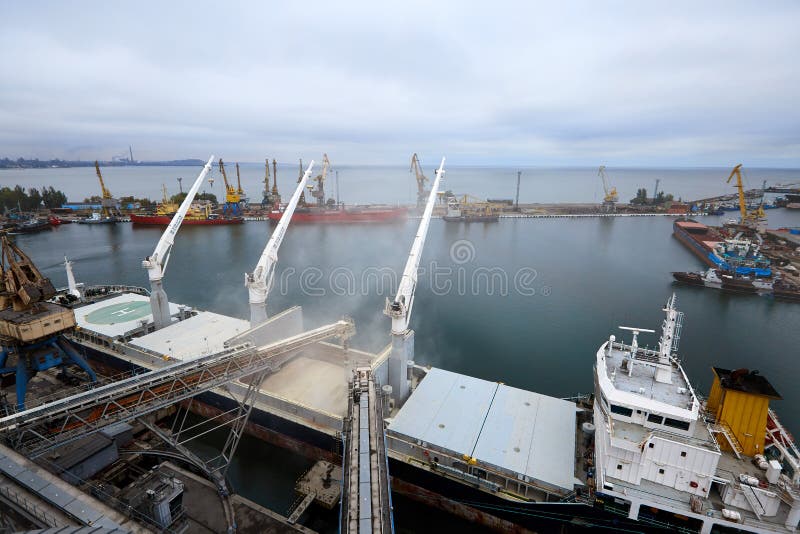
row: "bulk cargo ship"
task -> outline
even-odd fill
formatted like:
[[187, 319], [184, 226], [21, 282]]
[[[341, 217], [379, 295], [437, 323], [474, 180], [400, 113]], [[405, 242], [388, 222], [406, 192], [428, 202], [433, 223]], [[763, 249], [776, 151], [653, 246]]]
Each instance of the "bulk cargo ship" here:
[[[391, 317], [391, 345], [375, 354], [320, 340], [280, 354], [270, 365], [253, 395], [252, 411], [246, 427], [251, 434], [309, 456], [338, 463], [338, 442], [348, 410], [348, 381], [356, 368], [369, 368], [382, 388], [381, 402], [386, 402], [385, 439], [393, 490], [503, 531], [549, 527], [708, 532], [729, 529], [751, 532], [795, 531], [800, 521], [800, 451], [768, 404], [781, 395], [756, 371], [713, 368], [713, 386], [705, 399], [693, 387], [677, 353], [684, 322], [674, 295], [668, 300], [657, 349], [642, 348], [638, 336], [655, 331], [637, 327], [619, 327], [632, 337], [626, 344], [611, 334], [586, 363], [594, 366], [594, 393], [575, 399], [560, 399], [436, 368], [414, 365], [414, 332], [408, 328], [417, 272], [441, 173], [440, 166], [395, 299], [386, 303], [385, 313]], [[59, 298], [72, 303], [78, 328], [67, 337], [99, 369], [132, 372], [138, 382], [147, 371], [168, 369], [238, 351], [247, 356], [257, 347], [272, 346], [306, 335], [301, 307], [294, 307], [267, 319], [263, 308], [274, 268], [279, 245], [310, 168], [289, 204], [287, 216], [273, 233], [255, 271], [246, 277], [251, 309], [251, 322], [167, 302], [160, 278], [152, 278], [153, 295], [142, 289], [108, 287], [79, 289], [67, 263], [70, 286]], [[189, 406], [205, 418], [231, 417], [252, 385], [245, 377], [196, 396]], [[155, 262], [166, 257], [160, 240], [155, 253], [142, 264], [152, 272], [164, 274]]]
[[[386, 440], [394, 491], [500, 530], [553, 528], [564, 523], [572, 527], [701, 532], [731, 528], [746, 532], [784, 532], [796, 529], [800, 520], [800, 451], [768, 403], [780, 396], [763, 376], [746, 370], [713, 369], [713, 384], [706, 399], [693, 388], [676, 352], [683, 322], [673, 295], [664, 308], [665, 316], [657, 351], [640, 347], [639, 336], [648, 329], [620, 327], [633, 335], [628, 343], [611, 335], [595, 354], [595, 391], [579, 399], [560, 399], [436, 368], [411, 367], [410, 395], [387, 419]], [[93, 365], [111, 375], [123, 371], [136, 375], [241, 346], [254, 336], [246, 321], [170, 303], [173, 324], [155, 331], [145, 289], [87, 288], [94, 297], [74, 307], [78, 328], [69, 339]], [[354, 362], [372, 367], [382, 383], [388, 383], [391, 346], [376, 355], [325, 342], [292, 353], [278, 363], [259, 388], [246, 430], [252, 435], [310, 457], [338, 463], [338, 438], [347, 410], [347, 370]], [[249, 385], [244, 379], [196, 397], [191, 410], [209, 419], [234, 412]], [[302, 309], [294, 308], [270, 318], [260, 329], [283, 337], [302, 332]]]

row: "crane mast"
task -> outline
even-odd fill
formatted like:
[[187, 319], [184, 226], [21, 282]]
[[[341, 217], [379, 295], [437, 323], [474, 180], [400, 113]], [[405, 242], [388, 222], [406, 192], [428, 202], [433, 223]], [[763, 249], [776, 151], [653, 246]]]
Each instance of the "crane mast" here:
[[278, 223], [260, 257], [253, 272], [245, 274], [245, 285], [248, 289], [250, 309], [250, 323], [251, 329], [267, 320], [266, 307], [266, 300], [274, 280], [274, 272], [278, 258], [277, 254], [295, 210], [314, 166], [314, 161], [312, 160], [300, 180]]
[[277, 165], [276, 160], [274, 157], [272, 161], [273, 169], [273, 184], [272, 193], [275, 203], [279, 203], [279, 194], [277, 184]]
[[174, 242], [176, 234], [204, 179], [211, 169], [214, 156], [212, 155], [195, 181], [158, 242], [153, 253], [142, 262], [142, 267], [147, 270], [151, 288], [150, 300], [155, 328], [159, 329], [169, 325], [171, 321], [168, 298], [163, 288], [162, 281]]
[[423, 173], [419, 160], [418, 155], [414, 153], [411, 160], [411, 166], [410, 170], [415, 173], [418, 191], [417, 192], [417, 206], [420, 207], [425, 201], [426, 197], [424, 188], [425, 182], [429, 180]]
[[387, 299], [384, 313], [391, 318], [392, 347], [388, 363], [389, 384], [392, 389], [397, 404], [403, 403], [408, 395], [407, 362], [413, 359], [413, 332], [409, 328], [410, 318], [413, 307], [415, 291], [417, 284], [419, 266], [440, 182], [444, 173], [445, 158], [443, 157], [430, 191], [420, 223], [411, 248], [395, 298], [391, 302]]
[[237, 192], [240, 196], [241, 197], [244, 193], [244, 192], [241, 186], [240, 174], [240, 170], [238, 162], [237, 162], [235, 166], [236, 170], [237, 180]]
[[[300, 158], [299, 163], [299, 170], [298, 183], [300, 183], [303, 178], [304, 175], [302, 158]], [[306, 205], [304, 191], [300, 194], [299, 205], [304, 206]]]

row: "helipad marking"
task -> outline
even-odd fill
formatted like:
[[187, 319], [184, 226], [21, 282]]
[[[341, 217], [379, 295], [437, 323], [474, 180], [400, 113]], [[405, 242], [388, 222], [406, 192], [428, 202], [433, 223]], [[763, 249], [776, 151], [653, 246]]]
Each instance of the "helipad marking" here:
[[104, 307], [94, 311], [85, 316], [86, 322], [94, 324], [114, 324], [118, 322], [128, 322], [143, 318], [151, 314], [150, 303], [144, 299], [143, 301], [132, 301], [115, 304]]

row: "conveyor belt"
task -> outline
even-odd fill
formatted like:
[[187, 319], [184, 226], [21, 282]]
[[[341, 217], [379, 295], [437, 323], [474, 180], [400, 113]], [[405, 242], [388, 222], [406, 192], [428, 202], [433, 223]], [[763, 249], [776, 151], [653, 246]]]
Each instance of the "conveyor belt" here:
[[334, 336], [349, 336], [353, 330], [352, 322], [342, 320], [262, 347], [239, 346], [214, 354], [149, 372], [4, 417], [0, 419], [0, 433], [20, 451], [31, 457], [36, 457], [56, 447], [97, 431], [112, 423], [131, 420], [249, 375], [269, 370], [275, 357]]

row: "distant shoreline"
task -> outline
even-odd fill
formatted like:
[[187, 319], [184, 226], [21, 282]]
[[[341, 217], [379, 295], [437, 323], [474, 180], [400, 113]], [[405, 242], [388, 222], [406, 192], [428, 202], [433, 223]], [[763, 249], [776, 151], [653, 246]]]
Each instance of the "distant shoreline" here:
[[[44, 160], [19, 158], [15, 159], [4, 158], [0, 160], [0, 169], [35, 169], [58, 168], [93, 167], [95, 161], [72, 161], [56, 159], [52, 160]], [[181, 160], [158, 161], [103, 161], [99, 162], [100, 166], [105, 167], [150, 166], [203, 166], [205, 161], [198, 159], [179, 159]]]

